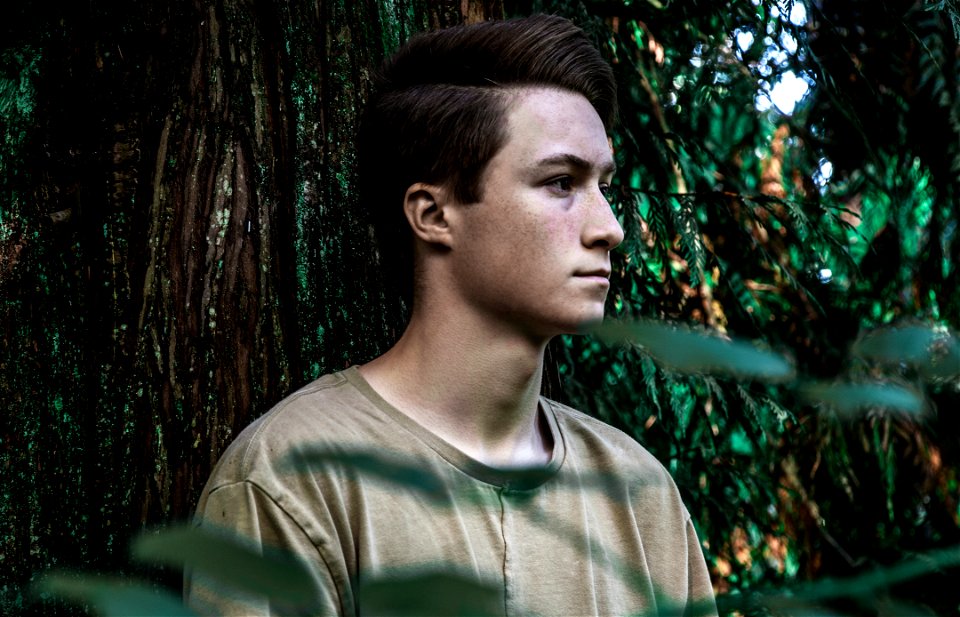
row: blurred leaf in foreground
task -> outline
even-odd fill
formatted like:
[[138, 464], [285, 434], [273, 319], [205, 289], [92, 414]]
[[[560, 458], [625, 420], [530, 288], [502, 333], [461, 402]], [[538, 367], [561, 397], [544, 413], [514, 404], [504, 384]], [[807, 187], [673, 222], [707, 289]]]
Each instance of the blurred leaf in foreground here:
[[142, 535], [133, 542], [131, 551], [134, 558], [145, 561], [192, 568], [210, 578], [245, 592], [262, 594], [285, 606], [300, 607], [310, 604], [315, 598], [311, 578], [305, 567], [294, 556], [278, 551], [260, 552], [259, 548], [250, 546], [241, 538], [226, 531], [213, 531], [203, 528], [181, 526], [164, 529], [157, 533]]
[[481, 582], [472, 577], [461, 574], [437, 571], [428, 573], [410, 574], [376, 578], [362, 584], [359, 593], [359, 603], [365, 614], [401, 616], [426, 615], [444, 616], [465, 615], [496, 615], [502, 612], [502, 600], [499, 588]]
[[42, 596], [47, 594], [60, 597], [77, 603], [89, 605], [97, 614], [107, 617], [127, 617], [133, 615], [148, 617], [152, 616], [189, 617], [195, 615], [184, 606], [178, 597], [166, 592], [159, 591], [147, 585], [116, 578], [109, 578], [90, 575], [73, 575], [65, 573], [47, 574], [35, 584], [34, 591]]
[[916, 325], [912, 326], [882, 328], [871, 332], [862, 337], [853, 347], [853, 353], [886, 364], [898, 365], [902, 363], [915, 367], [922, 376], [931, 379], [946, 379], [960, 375], [960, 340], [945, 330]]
[[923, 412], [925, 405], [922, 395], [910, 387], [886, 382], [863, 383], [815, 382], [799, 387], [799, 394], [809, 402], [827, 404], [842, 415], [851, 415], [863, 410], [877, 408], [917, 415]]
[[[442, 475], [428, 468], [422, 467], [415, 457], [366, 449], [347, 449], [331, 447], [320, 442], [293, 451], [281, 459], [280, 468], [288, 472], [303, 473], [328, 468], [332, 465], [339, 465], [396, 489], [409, 489], [438, 507], [491, 502], [499, 507], [499, 498], [493, 492], [470, 490], [452, 483]], [[548, 477], [555, 487], [567, 486], [574, 491], [595, 491], [609, 496], [621, 491], [626, 480], [635, 486], [662, 483], [661, 478], [628, 478], [616, 472], [581, 472], [557, 477], [549, 468], [541, 466], [501, 468], [500, 473], [509, 487], [522, 490], [526, 487], [540, 486]], [[516, 499], [533, 497], [531, 492], [528, 496], [517, 494]]]
[[292, 451], [281, 463], [281, 468], [298, 472], [328, 468], [332, 465], [338, 464], [386, 483], [412, 490], [434, 502], [446, 502], [447, 493], [442, 479], [428, 470], [417, 466], [415, 460], [402, 458], [398, 456], [359, 450], [351, 450], [332, 449], [322, 444]]
[[804, 615], [811, 614], [821, 615], [826, 614], [825, 609], [818, 603], [847, 598], [859, 599], [864, 605], [873, 605], [875, 609], [894, 606], [904, 609], [890, 612], [877, 611], [881, 614], [930, 615], [928, 608], [889, 599], [885, 593], [893, 586], [932, 573], [943, 573], [944, 569], [960, 567], [960, 545], [932, 551], [902, 561], [890, 566], [877, 568], [858, 576], [841, 579], [826, 579], [809, 583], [790, 590], [786, 593], [766, 595], [755, 594], [740, 597], [729, 595], [718, 598], [718, 604], [728, 610], [750, 610], [759, 604], [778, 614]]
[[762, 349], [747, 341], [729, 340], [678, 325], [647, 321], [627, 322], [608, 321], [585, 326], [583, 332], [592, 334], [608, 344], [627, 342], [638, 345], [655, 359], [675, 371], [687, 373], [699, 373], [769, 381], [783, 381], [793, 378], [795, 371], [793, 364], [782, 355]]

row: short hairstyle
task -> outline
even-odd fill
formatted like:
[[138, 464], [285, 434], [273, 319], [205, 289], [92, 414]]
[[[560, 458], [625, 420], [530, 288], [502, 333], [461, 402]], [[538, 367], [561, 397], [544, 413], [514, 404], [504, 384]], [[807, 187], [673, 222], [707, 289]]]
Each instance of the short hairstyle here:
[[409, 308], [413, 297], [413, 276], [412, 234], [401, 207], [404, 194], [416, 182], [446, 186], [460, 203], [473, 203], [481, 199], [481, 178], [490, 159], [505, 145], [509, 90], [532, 86], [547, 86], [582, 94], [597, 112], [608, 131], [616, 118], [616, 86], [612, 70], [582, 30], [565, 18], [537, 14], [530, 17], [463, 25], [414, 36], [386, 61], [374, 79], [372, 93], [361, 123], [359, 150], [361, 199], [371, 214], [379, 245], [380, 262], [389, 280], [395, 282]]

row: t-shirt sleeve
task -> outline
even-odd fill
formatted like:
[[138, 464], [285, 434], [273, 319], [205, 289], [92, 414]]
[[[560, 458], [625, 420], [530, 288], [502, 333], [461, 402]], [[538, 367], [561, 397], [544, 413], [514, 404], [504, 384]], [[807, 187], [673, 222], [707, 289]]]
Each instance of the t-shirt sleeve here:
[[714, 616], [718, 614], [712, 585], [699, 540], [692, 522], [688, 517], [686, 524], [687, 549], [688, 561], [688, 605], [686, 613], [689, 617], [701, 617]]
[[237, 534], [243, 541], [256, 549], [283, 550], [292, 554], [306, 565], [311, 577], [313, 602], [306, 606], [297, 606], [281, 601], [272, 601], [265, 596], [231, 588], [189, 569], [184, 574], [184, 600], [189, 607], [200, 615], [266, 615], [289, 614], [293, 612], [323, 615], [341, 615], [343, 603], [340, 592], [323, 556], [298, 523], [268, 495], [254, 483], [243, 481], [217, 487], [209, 493], [195, 519], [197, 525]]

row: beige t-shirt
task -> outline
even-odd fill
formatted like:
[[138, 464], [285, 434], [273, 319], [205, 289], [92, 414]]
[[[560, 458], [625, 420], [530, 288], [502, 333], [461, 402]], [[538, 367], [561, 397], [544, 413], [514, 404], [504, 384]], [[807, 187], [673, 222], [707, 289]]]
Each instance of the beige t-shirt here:
[[[316, 585], [316, 600], [309, 613], [344, 615], [365, 613], [358, 589], [365, 581], [396, 574], [434, 571], [466, 573], [495, 586], [500, 596], [496, 606], [505, 615], [612, 615], [688, 612], [695, 601], [708, 613], [713, 612], [712, 591], [702, 552], [688, 513], [669, 474], [653, 456], [624, 433], [568, 407], [541, 397], [541, 407], [553, 436], [554, 450], [549, 464], [532, 474], [496, 469], [473, 460], [380, 398], [355, 367], [323, 377], [298, 391], [248, 427], [225, 452], [206, 485], [197, 509], [197, 522], [233, 529], [259, 545], [286, 548], [307, 564]], [[286, 610], [260, 598], [230, 594], [188, 572], [184, 593], [189, 605], [202, 614], [266, 614]], [[309, 470], [286, 464], [314, 458]], [[317, 453], [328, 453], [326, 464], [316, 465]]]

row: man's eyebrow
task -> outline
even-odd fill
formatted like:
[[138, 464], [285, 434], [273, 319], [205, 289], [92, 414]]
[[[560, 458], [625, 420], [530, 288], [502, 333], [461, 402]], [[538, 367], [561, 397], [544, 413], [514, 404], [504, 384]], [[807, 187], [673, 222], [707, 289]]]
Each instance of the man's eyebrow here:
[[[547, 157], [540, 160], [534, 165], [537, 167], [543, 167], [564, 165], [576, 168], [579, 170], [589, 170], [593, 168], [593, 164], [587, 160], [581, 157], [571, 153], [565, 153]], [[616, 170], [616, 165], [611, 159], [600, 167], [601, 175], [612, 175]]]

